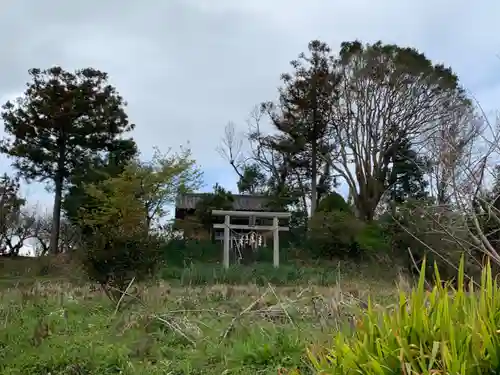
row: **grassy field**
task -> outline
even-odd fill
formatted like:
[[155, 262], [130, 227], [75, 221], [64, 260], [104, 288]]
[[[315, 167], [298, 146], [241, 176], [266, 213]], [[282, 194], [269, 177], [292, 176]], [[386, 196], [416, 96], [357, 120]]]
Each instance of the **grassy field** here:
[[319, 348], [327, 345], [337, 330], [352, 330], [355, 322], [353, 318], [370, 294], [377, 304], [386, 306], [393, 301], [396, 286], [394, 280], [363, 275], [360, 271], [343, 273], [341, 269], [293, 271], [292, 266], [285, 267], [266, 279], [267, 268], [243, 268], [224, 273], [219, 268], [198, 267], [181, 270], [164, 270], [162, 279], [145, 285], [133, 285], [131, 294], [137, 295], [138, 299], [128, 299], [118, 306], [111, 303], [97, 287], [88, 283], [71, 281], [61, 277], [57, 280], [46, 275], [24, 275], [19, 272], [0, 278], [0, 374], [9, 375], [152, 374], [270, 374], [287, 373], [283, 369], [299, 369], [301, 374], [311, 374], [306, 355], [306, 348]]

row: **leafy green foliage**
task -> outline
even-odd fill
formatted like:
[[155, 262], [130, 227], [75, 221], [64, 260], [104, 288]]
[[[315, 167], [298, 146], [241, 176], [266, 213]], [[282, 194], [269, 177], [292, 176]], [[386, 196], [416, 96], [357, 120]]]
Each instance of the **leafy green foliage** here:
[[[133, 276], [137, 281], [150, 276], [161, 259], [160, 248], [163, 242], [159, 220], [164, 217], [167, 204], [172, 203], [179, 193], [192, 190], [200, 184], [201, 175], [190, 155], [190, 150], [184, 150], [179, 154], [165, 155], [156, 150], [151, 163], [134, 160], [127, 165], [119, 175], [85, 185], [85, 195], [89, 198], [86, 205], [80, 207], [77, 218], [80, 227], [85, 229], [84, 233], [86, 245], [82, 255], [84, 264], [90, 277], [103, 285], [113, 284], [113, 290], [124, 288]], [[159, 225], [153, 227], [154, 222]]]
[[[69, 182], [70, 185], [64, 198], [63, 205], [65, 216], [70, 220], [73, 225], [83, 225], [79, 222], [80, 210], [84, 208], [90, 209], [96, 205], [92, 196], [88, 194], [86, 187], [89, 184], [97, 184], [111, 178], [117, 177], [124, 172], [125, 168], [137, 157], [137, 146], [133, 140], [117, 140], [112, 150], [104, 155], [97, 154], [85, 165], [80, 168], [74, 173]], [[82, 232], [85, 232], [85, 228], [81, 227]]]
[[234, 198], [231, 192], [226, 190], [218, 184], [215, 184], [213, 188], [213, 193], [207, 195], [197, 203], [196, 210], [196, 216], [199, 221], [203, 227], [207, 230], [211, 230], [213, 223], [213, 217], [211, 213], [213, 209], [224, 210], [231, 210], [234, 202]]
[[68, 179], [78, 170], [89, 163], [95, 154], [113, 150], [116, 145], [117, 137], [126, 132], [132, 130], [134, 126], [130, 124], [124, 109], [125, 104], [122, 98], [107, 81], [107, 74], [91, 68], [82, 69], [73, 73], [67, 72], [58, 66], [46, 70], [34, 69], [29, 71], [32, 80], [22, 97], [13, 102], [7, 102], [3, 107], [2, 117], [7, 135], [0, 147], [0, 151], [15, 159], [13, 165], [23, 177], [29, 180], [47, 181], [52, 183], [55, 190], [53, 224], [51, 240], [51, 249], [55, 254], [58, 250], [60, 215], [63, 190]]
[[471, 282], [467, 293], [464, 278], [464, 263], [462, 259], [457, 289], [453, 289], [446, 285], [442, 286], [440, 277], [436, 266], [435, 275], [438, 282], [431, 292], [427, 292], [424, 287], [424, 275], [420, 279], [418, 285], [410, 294], [400, 292], [399, 303], [391, 310], [378, 311], [371, 302], [367, 311], [361, 315], [356, 324], [356, 329], [352, 336], [342, 332], [338, 334], [332, 346], [323, 352], [310, 351], [310, 358], [317, 372], [332, 374], [354, 374], [377, 375], [406, 373], [425, 374], [459, 374], [463, 375], [496, 374], [500, 366], [500, 358], [497, 353], [500, 346], [500, 339], [498, 335], [498, 313], [500, 306], [500, 289], [488, 266], [482, 271], [481, 286], [477, 290]]
[[237, 184], [238, 189], [241, 194], [252, 194], [261, 193], [265, 191], [266, 187], [266, 176], [262, 171], [257, 164], [243, 166], [243, 170]]
[[90, 279], [100, 284], [111, 300], [116, 302], [132, 280], [142, 281], [152, 277], [161, 260], [160, 249], [162, 242], [159, 236], [145, 232], [135, 231], [128, 233], [108, 226], [96, 231], [85, 240], [85, 251], [82, 255], [82, 263], [86, 273]]
[[0, 214], [3, 214], [0, 217], [1, 223], [5, 225], [5, 220], [3, 219], [3, 215], [9, 215], [7, 214], [18, 212], [22, 206], [26, 203], [26, 200], [20, 196], [20, 185], [19, 178], [15, 177], [11, 177], [7, 174], [3, 174], [0, 178]]
[[179, 153], [163, 154], [157, 148], [154, 154], [152, 160], [147, 162], [136, 160], [127, 167], [124, 177], [136, 183], [136, 198], [140, 200], [144, 208], [148, 228], [153, 229], [158, 229], [161, 224], [160, 220], [164, 218], [167, 213], [167, 205], [173, 204], [178, 194], [194, 192], [202, 185], [202, 173], [196, 163], [192, 158], [190, 149], [184, 149]]
[[326, 257], [330, 257], [355, 256], [359, 255], [358, 249], [355, 243], [355, 239], [357, 235], [361, 230], [363, 223], [348, 213], [336, 211], [326, 213], [324, 212], [317, 212], [311, 219], [309, 225], [309, 236], [311, 244], [311, 248], [316, 252], [315, 256]]
[[91, 279], [101, 284], [112, 300], [116, 300], [120, 294], [132, 279], [142, 280], [152, 275], [160, 259], [161, 238], [157, 235], [150, 233], [148, 225], [148, 219], [143, 203], [137, 196], [140, 185], [138, 180], [126, 170], [118, 177], [108, 179], [96, 184], [86, 186], [87, 192], [93, 199], [95, 206], [82, 208], [79, 218], [82, 227], [87, 229], [84, 238], [85, 246], [81, 253], [83, 264], [87, 273]]
[[276, 105], [272, 103], [263, 103], [263, 109], [270, 115], [272, 122], [281, 133], [273, 139], [273, 147], [286, 152], [287, 156], [287, 161], [306, 185], [310, 194], [312, 215], [315, 211], [322, 194], [330, 190], [332, 181], [329, 162], [325, 163], [323, 155], [331, 153], [335, 147], [328, 137], [328, 130], [332, 111], [338, 98], [337, 93], [337, 86], [339, 79], [334, 68], [330, 47], [324, 43], [316, 40], [309, 43], [308, 48], [309, 55], [302, 53], [297, 60], [291, 62], [293, 73], [282, 74], [283, 87], [279, 89], [279, 103]]
[[323, 198], [318, 205], [317, 212], [328, 212], [337, 211], [341, 212], [352, 213], [352, 209], [350, 206], [340, 194], [336, 192], [332, 192]]
[[428, 195], [427, 191], [428, 183], [425, 178], [430, 167], [428, 162], [414, 151], [409, 141], [403, 141], [399, 146], [392, 158], [393, 162], [388, 181], [389, 198], [393, 203], [400, 204], [405, 203], [408, 199], [417, 200], [427, 199]]
[[356, 217], [353, 212], [352, 208], [339, 193], [333, 192], [324, 197], [320, 202], [316, 212], [309, 221], [309, 236], [310, 246], [319, 256], [336, 257], [382, 254], [387, 253], [389, 246], [389, 240], [387, 234], [377, 221], [370, 222], [366, 222]]

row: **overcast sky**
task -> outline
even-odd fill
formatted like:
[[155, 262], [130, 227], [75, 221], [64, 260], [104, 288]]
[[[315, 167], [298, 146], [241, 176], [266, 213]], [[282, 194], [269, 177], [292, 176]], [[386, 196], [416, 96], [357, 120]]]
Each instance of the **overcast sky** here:
[[[381, 41], [415, 47], [424, 52], [434, 61], [451, 65], [467, 88], [471, 90], [488, 110], [499, 108], [500, 88], [500, 2], [485, 0], [479, 3], [462, 0], [419, 1], [399, 0], [353, 0], [349, 1], [327, 0], [271, 0], [174, 0], [122, 1], [0, 0], [0, 32], [3, 42], [0, 58], [0, 98], [2, 102], [21, 94], [28, 79], [27, 69], [35, 67], [46, 68], [57, 64], [68, 70], [90, 66], [108, 72], [112, 82], [129, 103], [128, 114], [137, 126], [134, 135], [144, 156], [150, 155], [154, 145], [163, 150], [189, 143], [205, 173], [206, 191], [216, 182], [235, 191], [235, 176], [215, 150], [227, 122], [231, 120], [245, 129], [249, 112], [259, 102], [275, 98], [280, 74], [288, 69], [288, 62], [305, 50], [310, 39], [321, 39], [336, 49], [342, 41], [357, 39], [367, 42]], [[39, 186], [30, 186], [24, 189], [32, 203], [39, 201], [44, 206], [51, 207], [51, 197]], [[0, 158], [0, 172], [11, 171], [8, 160]]]

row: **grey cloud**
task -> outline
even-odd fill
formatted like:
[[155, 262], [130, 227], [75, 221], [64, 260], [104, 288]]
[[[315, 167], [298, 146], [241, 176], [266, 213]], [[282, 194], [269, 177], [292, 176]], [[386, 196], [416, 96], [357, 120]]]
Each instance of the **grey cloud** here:
[[120, 2], [120, 7], [106, 2], [89, 1], [84, 4], [53, 0], [26, 6], [26, 2], [13, 6], [7, 22], [8, 29], [13, 32], [8, 54], [0, 60], [0, 70], [10, 73], [0, 78], [0, 93], [16, 93], [22, 90], [29, 68], [60, 64], [69, 69], [91, 65], [109, 72], [112, 80], [129, 103], [129, 113], [137, 125], [136, 138], [145, 149], [155, 144], [162, 147], [184, 143], [189, 139], [197, 155], [217, 162], [218, 158], [213, 150], [225, 121], [243, 119], [254, 104], [272, 95], [278, 78], [277, 71], [284, 67], [291, 56], [285, 56], [286, 45], [255, 20], [250, 22], [237, 12], [207, 14], [196, 7], [185, 6], [180, 2], [155, 2], [155, 6], [145, 7], [131, 1]]
[[115, 1], [90, 0], [83, 2], [56, 0], [35, 1], [23, 0], [16, 2], [1, 0], [0, 33], [3, 42], [0, 60], [0, 98], [19, 94], [24, 88], [29, 68], [59, 64], [68, 69], [91, 66], [107, 71], [114, 83], [129, 103], [128, 112], [138, 127], [134, 135], [146, 155], [154, 144], [164, 149], [179, 146], [189, 140], [196, 156], [207, 169], [226, 168], [225, 163], [214, 150], [228, 120], [233, 120], [242, 124], [255, 103], [275, 97], [280, 73], [288, 68], [288, 61], [304, 50], [309, 39], [319, 38], [329, 42], [335, 48], [344, 40], [359, 38], [365, 41], [379, 40], [415, 46], [437, 61], [452, 65], [477, 96], [493, 107], [500, 91], [499, 59], [494, 55], [500, 53], [500, 28], [496, 19], [500, 11], [500, 3], [487, 0], [480, 5], [462, 0], [425, 1], [416, 2], [391, 0], [377, 1], [359, 0], [340, 2], [326, 0], [290, 1], [173, 0], [140, 2], [131, 0]]

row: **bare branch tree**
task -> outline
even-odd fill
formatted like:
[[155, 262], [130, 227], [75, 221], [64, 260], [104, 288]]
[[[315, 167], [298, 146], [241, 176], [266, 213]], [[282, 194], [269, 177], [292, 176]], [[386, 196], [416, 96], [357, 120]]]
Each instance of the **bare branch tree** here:
[[0, 234], [0, 244], [2, 244], [2, 248], [0, 250], [0, 254], [4, 255], [15, 256], [19, 255], [22, 250], [27, 246], [27, 242], [33, 237], [33, 231], [36, 219], [33, 213], [24, 210], [11, 217], [9, 224], [4, 227]]
[[483, 123], [469, 107], [462, 108], [458, 108], [451, 114], [449, 119], [438, 123], [436, 129], [429, 137], [424, 147], [425, 151], [432, 163], [432, 167], [429, 178], [431, 193], [436, 198], [437, 204], [441, 205], [450, 204], [453, 197], [453, 184], [469, 184], [468, 170], [476, 156], [478, 142], [483, 132]]
[[340, 100], [332, 120], [332, 138], [339, 146], [338, 153], [331, 156], [332, 168], [341, 175], [349, 187], [352, 198], [359, 214], [362, 218], [369, 221], [373, 219], [375, 211], [386, 188], [391, 163], [401, 144], [406, 141], [414, 143], [424, 141], [438, 122], [446, 122], [455, 108], [464, 106], [466, 102], [464, 91], [458, 86], [456, 77], [450, 70], [438, 65], [433, 66], [427, 58], [416, 50], [378, 43], [372, 45], [362, 46], [360, 42], [343, 43], [337, 63], [338, 71], [341, 77], [340, 89]]
[[244, 161], [242, 159], [242, 153], [243, 139], [236, 134], [236, 130], [234, 122], [229, 122], [225, 127], [224, 131], [224, 135], [221, 141], [221, 145], [217, 146], [217, 150], [222, 157], [229, 162], [229, 163], [238, 176], [241, 178], [243, 177], [242, 173], [242, 169], [244, 165]]
[[[439, 236], [439, 246], [426, 245], [437, 255], [450, 257], [451, 253], [443, 254], [442, 246], [446, 242], [454, 245], [457, 254], [466, 254], [469, 266], [475, 263], [480, 267], [483, 259], [490, 259], [496, 266], [500, 266], [500, 191], [495, 191], [494, 182], [500, 176], [495, 176], [495, 172], [498, 168], [500, 152], [500, 120], [490, 121], [478, 103], [477, 104], [483, 118], [481, 123], [476, 116], [468, 116], [458, 113], [456, 119], [463, 123], [458, 127], [463, 132], [457, 132], [457, 123], [452, 123], [439, 129], [431, 140], [429, 151], [435, 151], [437, 169], [433, 177], [438, 183], [436, 204], [419, 208], [419, 213], [425, 216], [427, 222], [432, 223], [432, 233]], [[446, 259], [456, 266], [459, 258]], [[463, 124], [468, 120], [470, 124]]]
[[47, 214], [43, 215], [38, 215], [34, 224], [33, 230], [34, 248], [36, 255], [43, 256], [49, 253], [50, 247], [50, 243], [52, 228], [52, 220], [51, 215]]

